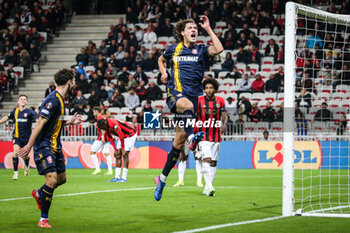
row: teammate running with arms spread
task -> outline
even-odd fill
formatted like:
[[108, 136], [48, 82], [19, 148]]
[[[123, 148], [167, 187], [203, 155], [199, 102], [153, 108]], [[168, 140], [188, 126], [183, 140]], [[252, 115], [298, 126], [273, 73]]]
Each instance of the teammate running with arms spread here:
[[[211, 55], [213, 57], [223, 51], [223, 47], [220, 41], [213, 31], [210, 26], [209, 20], [206, 16], [202, 16], [200, 25], [208, 34], [213, 42], [213, 46], [199, 45], [195, 43], [198, 35], [198, 31], [197, 26], [192, 19], [186, 19], [177, 23], [175, 31], [180, 42], [169, 46], [167, 50], [159, 57], [158, 62], [159, 68], [162, 75], [161, 79], [163, 83], [167, 82], [167, 89], [168, 95], [167, 100], [167, 104], [172, 113], [180, 114], [185, 127], [183, 128], [176, 126], [176, 133], [172, 149], [169, 153], [168, 157], [161, 174], [155, 178], [156, 188], [154, 192], [154, 196], [157, 201], [161, 199], [167, 176], [178, 160], [180, 153], [187, 138], [189, 142], [191, 150], [195, 148], [197, 143], [202, 140], [204, 135], [202, 131], [194, 135], [192, 124], [186, 124], [194, 119], [198, 103], [198, 98], [202, 93], [202, 87], [201, 82], [204, 76], [205, 62]], [[171, 77], [167, 77], [166, 66], [166, 61], [171, 61]]]
[[[215, 95], [218, 90], [219, 85], [217, 81], [212, 78], [208, 78], [203, 81], [203, 84], [205, 96], [200, 96], [198, 101], [197, 118], [197, 122], [200, 121], [203, 123], [201, 127], [198, 128], [199, 131], [203, 131], [205, 135], [203, 139], [198, 145], [199, 149], [195, 156], [202, 161], [202, 171], [205, 181], [205, 187], [202, 195], [214, 196], [215, 190], [212, 184], [216, 171], [217, 162], [219, 154], [220, 145], [221, 139], [221, 134], [225, 133], [226, 126], [228, 121], [227, 114], [225, 107], [225, 102], [223, 98]], [[205, 127], [204, 121], [209, 121], [209, 127]]]
[[[127, 178], [129, 161], [129, 152], [133, 149], [136, 139], [137, 135], [136, 131], [132, 125], [126, 122], [115, 119], [102, 119], [97, 122], [97, 127], [105, 131], [109, 134], [116, 135], [119, 139], [117, 147], [113, 146], [115, 150], [114, 155], [116, 158], [116, 169], [115, 178], [109, 181], [112, 182], [123, 183], [127, 182]], [[120, 178], [121, 167], [122, 163], [122, 156], [124, 162], [123, 167], [122, 178]], [[112, 144], [114, 144], [112, 136], [107, 138]]]
[[27, 157], [27, 156], [34, 145], [34, 158], [39, 175], [45, 175], [45, 182], [43, 186], [37, 190], [32, 190], [32, 195], [37, 202], [38, 207], [41, 211], [41, 217], [38, 224], [39, 227], [47, 228], [51, 228], [48, 218], [49, 211], [55, 189], [66, 182], [65, 161], [60, 140], [61, 131], [65, 124], [79, 124], [81, 121], [81, 116], [76, 114], [68, 121], [64, 122], [63, 119], [65, 113], [64, 102], [64, 98], [70, 96], [75, 85], [73, 70], [68, 69], [62, 69], [53, 76], [57, 86], [56, 90], [50, 93], [43, 101], [39, 110], [39, 120], [32, 133], [27, 144], [19, 152], [20, 157]]
[[[32, 131], [32, 122], [37, 120], [37, 115], [33, 110], [26, 108], [27, 101], [28, 99], [26, 95], [20, 95], [18, 99], [18, 105], [9, 115], [4, 117], [0, 120], [0, 124], [4, 123], [9, 120], [13, 120], [14, 125], [13, 138], [13, 155], [12, 159], [13, 163], [14, 174], [12, 179], [17, 181], [18, 177], [18, 166], [19, 162], [18, 155], [19, 149], [28, 143], [29, 138]], [[29, 156], [24, 158], [25, 164], [24, 174], [25, 176], [29, 175]]]

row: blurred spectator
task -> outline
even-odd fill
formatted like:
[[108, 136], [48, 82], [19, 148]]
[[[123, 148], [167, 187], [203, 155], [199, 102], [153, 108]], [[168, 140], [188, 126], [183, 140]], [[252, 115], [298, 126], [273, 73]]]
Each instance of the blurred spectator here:
[[106, 101], [108, 98], [108, 93], [105, 88], [105, 86], [106, 85], [102, 84], [99, 91], [99, 101], [102, 102]]
[[223, 46], [225, 50], [233, 50], [235, 47], [235, 39], [232, 33], [230, 32], [226, 33], [228, 34], [225, 33], [225, 36], [223, 42]]
[[321, 39], [314, 31], [310, 30], [309, 31], [309, 36], [306, 41], [305, 46], [311, 49], [313, 49], [315, 46], [316, 43], [321, 49], [323, 46], [323, 41]]
[[340, 121], [336, 122], [337, 127], [338, 125], [336, 133], [338, 135], [344, 135], [344, 133], [346, 130], [347, 124], [347, 120], [345, 115], [343, 114], [341, 117]]
[[238, 83], [238, 87], [237, 92], [240, 93], [247, 92], [251, 92], [252, 82], [249, 78], [248, 74], [245, 74], [243, 78], [239, 84]]
[[21, 51], [20, 54], [19, 60], [20, 62], [19, 66], [21, 66], [26, 70], [30, 72], [31, 70], [31, 58], [26, 49], [25, 49]]
[[142, 59], [140, 54], [138, 53], [137, 52], [136, 57], [133, 63], [135, 69], [136, 68], [139, 67], [137, 66], [143, 67], [143, 59]]
[[88, 105], [90, 105], [92, 107], [99, 106], [100, 100], [99, 102], [99, 97], [96, 93], [96, 90], [91, 90], [91, 94], [88, 99]]
[[95, 73], [97, 73], [99, 77], [101, 77], [102, 80], [104, 80], [104, 76], [106, 71], [106, 67], [104, 66], [102, 62], [99, 62], [97, 68], [95, 69]]
[[84, 74], [80, 74], [78, 79], [77, 80], [76, 84], [78, 85], [78, 90], [82, 91], [83, 95], [84, 94], [88, 93], [90, 88], [89, 89], [89, 84], [87, 80], [86, 78], [85, 80], [85, 76]]
[[225, 103], [225, 107], [227, 111], [227, 113], [229, 116], [233, 116], [237, 115], [237, 103], [233, 101], [232, 97], [228, 97], [226, 102]]
[[130, 37], [128, 41], [130, 43], [128, 43], [131, 49], [132, 45], [135, 49], [136, 50], [138, 50], [139, 46], [138, 42], [134, 33], [130, 33]]
[[137, 117], [133, 116], [135, 117], [132, 117], [132, 124], [137, 133], [138, 136], [139, 134], [140, 136], [141, 126], [138, 122], [138, 121]]
[[314, 118], [315, 121], [324, 121], [322, 122], [328, 121], [332, 121], [333, 117], [332, 118], [332, 113], [328, 108], [327, 110], [328, 104], [325, 102], [323, 102], [321, 106], [321, 110], [320, 108], [316, 113], [315, 117]]
[[118, 77], [118, 81], [123, 81], [124, 84], [128, 83], [128, 77], [130, 73], [128, 72], [127, 67], [123, 66], [125, 67], [122, 67], [122, 70]]
[[117, 38], [117, 31], [114, 26], [115, 25], [110, 25], [110, 30], [107, 36], [108, 40], [109, 41], [110, 41]]
[[81, 90], [78, 90], [76, 97], [74, 98], [71, 106], [74, 108], [76, 108], [78, 104], [80, 104], [84, 107], [87, 104], [86, 99], [85, 99]]
[[269, 76], [269, 80], [266, 81], [265, 86], [265, 91], [271, 93], [278, 92], [279, 84], [277, 78], [276, 80], [274, 74], [271, 73]]
[[238, 134], [239, 135], [243, 135], [244, 129], [244, 124], [245, 122], [243, 118], [244, 115], [243, 114], [239, 114], [239, 118], [235, 121], [234, 129], [234, 133]]
[[236, 41], [235, 43], [235, 47], [236, 49], [242, 47], [242, 49], [246, 46], [247, 42], [246, 35], [242, 32], [240, 32], [239, 37]]
[[5, 58], [4, 65], [7, 66], [10, 64], [14, 64], [12, 65], [17, 66], [19, 63], [19, 59], [17, 55], [15, 54], [13, 50], [10, 50], [8, 55]]
[[81, 48], [81, 53], [76, 55], [76, 58], [75, 59], [77, 63], [75, 64], [79, 64], [81, 61], [84, 65], [84, 66], [88, 65], [88, 63], [89, 55], [87, 53], [85, 48]]
[[141, 83], [134, 89], [136, 94], [139, 98], [140, 103], [141, 102], [146, 99], [146, 90], [145, 85], [143, 81], [141, 81]]
[[263, 141], [269, 141], [270, 140], [269, 137], [269, 133], [266, 129], [263, 133]]
[[148, 84], [148, 78], [147, 76], [143, 71], [141, 66], [138, 66], [134, 75], [134, 78], [139, 85], [143, 80], [145, 86], [146, 85]]
[[282, 102], [280, 106], [280, 108], [276, 113], [276, 121], [283, 122], [284, 110], [284, 103]]
[[262, 121], [271, 123], [272, 122], [275, 120], [276, 113], [274, 109], [271, 107], [271, 103], [270, 101], [266, 101], [266, 107], [267, 108], [263, 109], [262, 114]]
[[239, 100], [237, 104], [238, 112], [238, 114], [244, 114], [248, 116], [249, 116], [250, 113], [252, 109], [252, 106], [250, 102], [243, 96], [239, 99]]
[[308, 108], [312, 107], [312, 98], [311, 94], [306, 90], [308, 89], [303, 88], [302, 90], [301, 88], [300, 94], [296, 99], [295, 101], [297, 101], [299, 107], [304, 107]]
[[260, 74], [258, 74], [255, 76], [255, 80], [252, 83], [252, 91], [255, 92], [259, 92], [263, 93], [264, 91], [264, 85], [265, 85], [263, 80], [261, 78]]
[[248, 39], [247, 42], [246, 46], [244, 46], [243, 50], [244, 48], [244, 50], [249, 52], [250, 50], [251, 52], [253, 44], [251, 39]]
[[260, 122], [262, 114], [261, 113], [261, 112], [258, 107], [258, 102], [253, 102], [251, 112], [249, 113], [249, 117], [251, 122]]
[[129, 53], [127, 52], [125, 52], [124, 55], [123, 60], [122, 58], [119, 62], [119, 68], [122, 69], [122, 67], [127, 67], [127, 70], [132, 70], [132, 61], [129, 57]]
[[149, 22], [148, 25], [147, 29], [146, 29], [144, 34], [143, 35], [143, 43], [144, 45], [153, 46], [157, 41], [157, 36], [155, 32], [153, 32], [153, 26], [151, 22]]
[[126, 89], [134, 88], [133, 89], [137, 87], [138, 85], [137, 81], [135, 80], [133, 75], [131, 74], [129, 74], [128, 78], [128, 82], [126, 86]]
[[14, 66], [11, 62], [8, 66], [8, 68], [6, 72], [7, 74], [7, 76], [6, 76], [8, 84], [9, 84], [10, 92], [14, 92], [13, 91], [15, 87], [15, 85], [18, 81], [18, 76], [14, 70], [13, 68]]
[[114, 54], [116, 60], [120, 60], [124, 58], [124, 53], [125, 53], [123, 49], [123, 46], [121, 45], [119, 45], [116, 52]]
[[252, 45], [252, 47], [249, 53], [249, 64], [256, 64], [260, 66], [261, 62], [261, 55], [258, 49], [255, 45]]
[[148, 99], [153, 100], [151, 101], [157, 100], [161, 100], [162, 98], [162, 91], [159, 87], [159, 86], [156, 85], [153, 81], [149, 83], [149, 87], [147, 88], [146, 97]]
[[105, 78], [109, 81], [116, 79], [117, 79], [117, 71], [115, 67], [110, 63], [108, 63], [107, 69], [106, 71]]
[[80, 80], [80, 75], [83, 74], [85, 79], [87, 79], [87, 75], [84, 68], [84, 64], [83, 62], [79, 62], [78, 64], [78, 68], [76, 74], [77, 72], [77, 76], [78, 76]]
[[254, 32], [251, 32], [249, 35], [249, 39], [253, 42], [251, 43], [257, 47], [259, 47], [260, 41], [258, 37], [256, 36]]
[[102, 39], [101, 44], [98, 49], [97, 51], [103, 55], [101, 56], [107, 56], [108, 50], [107, 44], [105, 40], [103, 40]]
[[132, 110], [139, 106], [140, 103], [139, 98], [135, 93], [134, 89], [130, 88], [132, 89], [129, 89], [129, 93], [126, 95], [125, 100], [125, 106]]
[[278, 50], [277, 56], [274, 58], [276, 58], [275, 63], [278, 64], [283, 64], [284, 62], [284, 50], [282, 46], [280, 46]]
[[265, 56], [271, 56], [275, 58], [275, 60], [277, 60], [277, 56], [279, 48], [274, 39], [270, 39], [268, 44], [265, 50]]
[[134, 29], [135, 31], [136, 40], [137, 40], [139, 45], [141, 45], [141, 44], [143, 40], [143, 36], [144, 32], [143, 31], [140, 27], [139, 25], [135, 25]]
[[93, 50], [96, 49], [96, 44], [91, 40], [88, 41], [88, 46], [85, 48], [87, 53], [88, 53], [89, 57], [92, 53], [93, 55]]
[[86, 115], [86, 112], [84, 110], [84, 105], [81, 103], [77, 103], [79, 104], [74, 105], [73, 110], [71, 112], [72, 116], [73, 115], [76, 113], [82, 115]]
[[92, 79], [89, 84], [90, 86], [90, 90], [95, 90], [95, 91], [99, 90], [103, 82], [103, 80], [101, 76], [98, 76], [97, 72], [96, 74], [95, 72], [92, 76]]
[[123, 81], [119, 80], [117, 83], [116, 88], [117, 89], [122, 93], [126, 92], [126, 90], [127, 90]]
[[146, 46], [141, 46], [141, 49], [140, 54], [142, 59], [144, 60], [148, 59], [148, 53], [145, 47]]
[[143, 61], [143, 70], [147, 72], [153, 72], [153, 70], [157, 69], [157, 62], [153, 57], [153, 53], [149, 53], [147, 59]]
[[168, 18], [167, 18], [164, 25], [160, 26], [160, 28], [158, 32], [158, 37], [163, 36], [169, 37], [173, 36], [174, 27], [171, 23], [171, 20]]
[[232, 55], [229, 51], [228, 53], [227, 51], [225, 61], [221, 64], [222, 70], [223, 71], [231, 71], [233, 69], [234, 65], [234, 60], [232, 59]]
[[112, 40], [111, 43], [112, 44], [108, 47], [107, 54], [108, 58], [111, 54], [113, 54], [118, 51], [118, 47], [116, 41], [117, 40]]
[[242, 78], [242, 74], [238, 71], [236, 66], [234, 66], [231, 73], [227, 73], [225, 77], [226, 78], [231, 78], [235, 80], [236, 81], [238, 79]]
[[93, 47], [92, 52], [89, 56], [88, 63], [88, 65], [93, 66], [95, 65], [98, 57], [97, 53], [97, 49], [95, 47], [94, 49]]
[[108, 100], [110, 104], [110, 106], [115, 107], [120, 107], [118, 108], [125, 107], [124, 98], [124, 97], [120, 92], [118, 89], [115, 89], [112, 95]]
[[53, 81], [50, 81], [49, 83], [49, 87], [46, 89], [45, 94], [45, 98], [52, 92], [56, 89], [56, 87]]
[[132, 6], [128, 6], [127, 9], [126, 17], [126, 21], [128, 24], [133, 23], [131, 24], [136, 24], [138, 21], [137, 17], [137, 13], [130, 7]]
[[96, 63], [94, 65], [95, 69], [96, 68], [98, 67], [98, 63], [102, 62], [103, 66], [105, 67], [107, 66], [107, 62], [105, 58], [103, 57], [102, 53], [98, 53]]
[[236, 55], [237, 63], [243, 63], [247, 64], [250, 63], [249, 57], [249, 53], [247, 51], [243, 50], [243, 47], [239, 47], [239, 49], [238, 47], [239, 51]]

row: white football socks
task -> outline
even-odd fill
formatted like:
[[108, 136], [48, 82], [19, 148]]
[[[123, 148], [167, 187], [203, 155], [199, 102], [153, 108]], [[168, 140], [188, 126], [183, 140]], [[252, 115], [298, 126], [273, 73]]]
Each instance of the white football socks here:
[[159, 176], [161, 181], [165, 183], [166, 182], [166, 178], [168, 178], [164, 175], [162, 174]]
[[96, 154], [92, 154], [91, 157], [93, 162], [96, 169], [100, 168], [99, 162]]
[[127, 180], [128, 168], [123, 168], [122, 175], [122, 179]]
[[199, 160], [195, 160], [196, 164], [197, 182], [198, 181], [200, 181], [201, 183], [202, 179], [202, 168], [201, 161]]
[[216, 167], [210, 167], [210, 171], [212, 182], [213, 183], [216, 173]]
[[212, 183], [210, 168], [210, 164], [207, 162], [202, 162], [202, 171], [205, 181], [206, 185], [205, 183], [205, 189], [211, 189], [213, 188]]
[[109, 156], [105, 156], [107, 161], [108, 170], [109, 171], [107, 172], [112, 171], [112, 157], [108, 155]]
[[186, 161], [179, 161], [178, 168], [178, 177], [179, 181], [183, 182], [184, 180], [184, 176], [186, 168]]
[[121, 167], [116, 167], [115, 170], [115, 177], [116, 179], [120, 179]]

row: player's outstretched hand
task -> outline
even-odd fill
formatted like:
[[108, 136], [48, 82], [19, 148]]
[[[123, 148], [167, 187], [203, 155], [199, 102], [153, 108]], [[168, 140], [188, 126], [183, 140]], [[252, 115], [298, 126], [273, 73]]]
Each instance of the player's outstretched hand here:
[[167, 83], [167, 74], [165, 74], [161, 76], [161, 82], [165, 84]]
[[203, 15], [200, 19], [200, 20], [203, 21], [198, 24], [204, 29], [206, 29], [210, 28], [210, 24], [209, 19], [207, 16]]
[[19, 157], [24, 158], [26, 158], [28, 155], [31, 149], [31, 146], [26, 145], [21, 149], [19, 151]]
[[226, 130], [226, 126], [224, 124], [222, 127], [221, 125], [220, 131], [221, 135], [225, 134]]
[[72, 118], [66, 123], [69, 124], [74, 124], [72, 125], [80, 124], [81, 122], [81, 120], [82, 116], [76, 113], [72, 116]]

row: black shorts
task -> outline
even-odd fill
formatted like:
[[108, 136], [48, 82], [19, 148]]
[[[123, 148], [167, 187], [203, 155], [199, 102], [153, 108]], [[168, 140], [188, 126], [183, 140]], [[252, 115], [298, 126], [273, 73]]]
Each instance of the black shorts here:
[[42, 148], [34, 150], [34, 158], [39, 175], [44, 175], [51, 172], [61, 173], [65, 172], [65, 160], [62, 151], [57, 152], [53, 153], [50, 148], [46, 147], [42, 147]]
[[176, 103], [179, 99], [184, 97], [185, 98], [192, 102], [194, 109], [194, 114], [196, 114], [198, 105], [198, 96], [189, 96], [182, 93], [178, 91], [168, 89], [168, 94], [166, 102], [168, 106], [172, 113], [176, 114]]
[[30, 138], [17, 138], [13, 137], [13, 145], [17, 145], [21, 148], [22, 148], [28, 143], [29, 139]]

